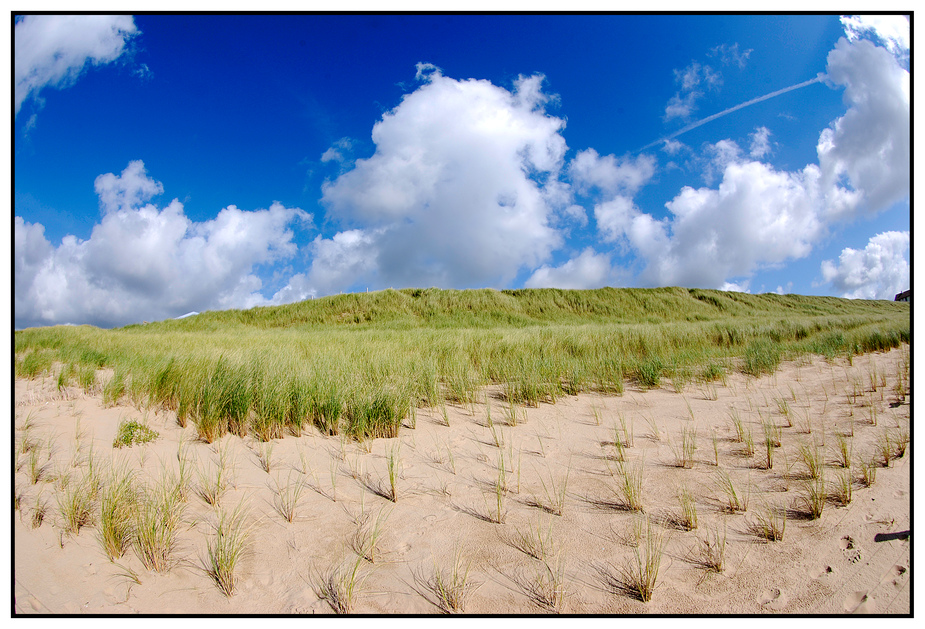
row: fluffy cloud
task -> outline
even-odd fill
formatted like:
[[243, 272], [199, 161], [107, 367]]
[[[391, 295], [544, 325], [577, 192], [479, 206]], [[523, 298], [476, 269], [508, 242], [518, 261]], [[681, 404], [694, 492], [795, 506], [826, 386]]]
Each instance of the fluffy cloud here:
[[[364, 286], [438, 285], [447, 286], [506, 286], [522, 268], [536, 268], [563, 242], [554, 225], [558, 218], [580, 221], [582, 217], [570, 207], [568, 188], [558, 179], [567, 145], [560, 134], [565, 122], [546, 113], [545, 105], [551, 98], [542, 92], [542, 76], [519, 77], [512, 92], [483, 80], [456, 80], [444, 76], [438, 67], [419, 63], [417, 79], [424, 83], [375, 124], [371, 135], [377, 149], [370, 158], [356, 160], [355, 167], [324, 185], [322, 201], [330, 218], [349, 228], [331, 239], [318, 239], [313, 245], [315, 256], [306, 278], [324, 293]], [[345, 260], [356, 273], [343, 272]]]
[[544, 265], [537, 269], [525, 283], [526, 288], [545, 288], [582, 289], [605, 287], [611, 278], [611, 267], [609, 255], [597, 253], [589, 246], [578, 256], [569, 260], [558, 267], [551, 267]]
[[104, 215], [86, 241], [67, 235], [56, 248], [44, 237], [44, 226], [27, 222], [17, 215], [14, 226], [14, 256], [16, 287], [15, 319], [17, 327], [71, 322], [110, 326], [176, 316], [189, 311], [253, 306], [267, 302], [259, 292], [263, 282], [254, 273], [255, 267], [292, 257], [296, 252], [291, 223], [311, 221], [306, 212], [274, 203], [266, 210], [244, 211], [232, 205], [222, 209], [214, 219], [196, 224], [184, 215], [183, 206], [177, 199], [161, 209], [152, 204], [139, 205], [162, 190], [161, 184], [148, 177], [141, 161], [131, 163], [120, 176], [106, 174], [95, 181]]
[[830, 260], [824, 261], [821, 266], [822, 274], [826, 282], [830, 282], [837, 291], [847, 298], [878, 299], [893, 299], [896, 294], [910, 287], [910, 266], [906, 255], [909, 249], [910, 239], [909, 232], [890, 231], [873, 236], [863, 250], [845, 248], [841, 253], [837, 264]]
[[836, 85], [845, 87], [843, 98], [849, 110], [820, 134], [817, 149], [824, 186], [847, 184], [860, 193], [862, 202], [839, 209], [831, 218], [848, 219], [860, 212], [873, 214], [908, 196], [910, 185], [910, 76], [885, 49], [865, 40], [850, 43], [842, 38], [828, 55], [828, 78]]
[[[625, 191], [614, 191], [594, 207], [600, 239], [630, 248], [645, 265], [638, 279], [643, 285], [679, 285], [714, 287], [747, 287], [749, 279], [757, 270], [807, 256], [832, 225], [863, 215], [872, 215], [908, 197], [910, 188], [909, 74], [887, 50], [866, 40], [849, 41], [843, 37], [828, 56], [828, 84], [843, 88], [847, 112], [821, 133], [817, 147], [819, 162], [796, 172], [779, 171], [760, 161], [770, 150], [770, 130], [761, 126], [751, 135], [749, 153], [744, 153], [734, 141], [723, 140], [704, 148], [704, 178], [710, 186], [716, 177], [722, 178], [716, 187], [685, 188], [666, 205], [671, 214], [661, 221], [642, 211]], [[826, 267], [834, 283], [839, 276], [831, 264]]]
[[586, 193], [595, 189], [605, 194], [633, 194], [651, 179], [655, 171], [656, 165], [655, 158], [646, 154], [640, 155], [634, 159], [629, 157], [617, 158], [613, 155], [601, 156], [592, 148], [579, 152], [569, 165], [568, 172], [573, 184], [578, 191]]
[[842, 16], [841, 21], [849, 41], [855, 41], [868, 34], [874, 37], [893, 55], [900, 58], [908, 56], [911, 40], [910, 24], [908, 18], [902, 15], [857, 15], [853, 16]]
[[18, 114], [24, 101], [31, 96], [36, 99], [44, 87], [62, 88], [73, 84], [88, 64], [99, 65], [113, 62], [124, 52], [127, 42], [138, 33], [132, 17], [123, 15], [26, 15], [15, 24], [15, 46], [14, 65], [16, 114]]
[[818, 215], [819, 196], [814, 194], [817, 175], [812, 168], [796, 173], [780, 172], [763, 163], [752, 161], [734, 161], [725, 167], [722, 181], [717, 189], [685, 187], [667, 206], [671, 213], [670, 220], [656, 223], [647, 215], [629, 214], [624, 231], [633, 247], [644, 254], [647, 264], [640, 278], [646, 284], [721, 287], [727, 278], [748, 276], [760, 267], [806, 256], [811, 251], [813, 243], [825, 232]]

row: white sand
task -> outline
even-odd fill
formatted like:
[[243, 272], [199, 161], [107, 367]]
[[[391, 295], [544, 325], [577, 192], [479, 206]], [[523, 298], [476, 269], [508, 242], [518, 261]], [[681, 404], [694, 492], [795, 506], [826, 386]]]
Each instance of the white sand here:
[[[385, 517], [375, 563], [361, 562], [354, 613], [440, 613], [430, 584], [436, 566], [448, 571], [456, 550], [469, 570], [464, 613], [546, 613], [537, 591], [545, 565], [516, 548], [516, 532], [550, 531], [554, 556], [562, 562], [565, 590], [559, 611], [570, 613], [908, 614], [910, 610], [910, 540], [900, 534], [910, 527], [910, 452], [879, 469], [871, 488], [854, 483], [853, 500], [845, 507], [829, 502], [818, 520], [806, 519], [801, 501], [807, 480], [799, 446], [824, 438], [825, 476], [830, 486], [841, 471], [834, 463], [837, 435], [854, 433], [851, 475], [856, 479], [883, 431], [910, 424], [909, 395], [901, 403], [894, 388], [905, 348], [844, 361], [815, 358], [785, 365], [776, 375], [754, 379], [737, 374], [716, 385], [690, 384], [678, 394], [667, 380], [660, 389], [644, 391], [629, 386], [621, 397], [582, 395], [519, 411], [518, 425], [507, 426], [507, 405], [487, 390], [494, 425], [505, 445], [496, 448], [483, 405], [470, 409], [448, 406], [449, 428], [438, 409], [418, 410], [416, 430], [403, 429], [400, 439], [375, 441], [370, 448], [314, 432], [274, 441], [268, 475], [256, 456], [263, 444], [229, 435], [216, 445], [199, 442], [193, 427], [179, 428], [174, 412], [142, 412], [127, 403], [109, 408], [75, 389], [59, 394], [52, 379], [15, 382], [16, 449], [24, 419], [31, 418], [30, 438], [41, 443], [43, 462], [51, 442], [53, 451], [42, 479], [31, 485], [23, 453], [14, 482], [21, 501], [14, 523], [15, 613], [274, 614], [332, 613], [329, 603], [319, 596], [320, 576], [357, 559], [350, 543], [362, 523]], [[139, 479], [157, 479], [165, 467], [175, 469], [181, 439], [196, 470], [210, 474], [223, 447], [233, 458], [232, 482], [219, 503], [226, 510], [246, 502], [251, 541], [238, 569], [235, 595], [225, 597], [204, 570], [207, 541], [212, 538], [216, 512], [197, 495], [199, 476], [195, 471], [171, 570], [163, 574], [147, 571], [132, 549], [114, 564], [105, 557], [91, 524], [72, 537], [64, 533], [56, 501], [56, 474], [82, 475], [90, 445], [101, 470], [115, 459], [137, 469]], [[645, 604], [624, 590], [621, 574], [636, 553], [634, 529], [647, 516], [666, 542], [653, 598]], [[613, 429], [622, 414], [632, 434], [632, 447], [624, 449], [628, 464], [644, 464], [642, 516], [625, 509], [618, 488]], [[144, 419], [161, 434], [154, 443], [113, 450], [117, 426], [122, 418]], [[784, 540], [767, 543], [753, 528], [768, 504], [789, 509]], [[699, 550], [702, 540], [713, 533], [727, 536], [724, 572], [706, 571]], [[720, 469], [749, 494], [746, 513], [726, 513], [717, 480]], [[695, 495], [700, 528], [686, 532], [670, 522], [680, 514], [677, 492], [682, 485]], [[292, 524], [275, 509], [276, 486], [306, 483]], [[763, 418], [783, 427], [772, 470], [764, 469]], [[697, 428], [695, 460], [689, 470], [675, 465], [682, 429]], [[756, 454], [749, 458], [732, 438], [731, 408], [754, 434]], [[400, 443], [397, 503], [378, 495], [388, 492], [387, 455]], [[503, 524], [494, 523], [499, 458], [506, 468]], [[562, 516], [549, 513], [567, 475]], [[49, 506], [40, 527], [32, 528], [33, 511], [43, 502]], [[884, 373], [887, 385], [871, 392], [870, 377]], [[793, 426], [789, 428], [777, 400], [786, 400]], [[719, 466], [715, 465], [711, 433], [716, 435]], [[802, 432], [809, 416], [813, 433]]]

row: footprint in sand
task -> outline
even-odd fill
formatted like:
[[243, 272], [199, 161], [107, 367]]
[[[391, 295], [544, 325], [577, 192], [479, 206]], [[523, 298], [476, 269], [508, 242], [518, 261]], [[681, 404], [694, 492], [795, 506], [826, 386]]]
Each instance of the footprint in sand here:
[[840, 546], [847, 559], [850, 563], [857, 563], [861, 557], [861, 549], [856, 544], [855, 540], [850, 536], [847, 535], [841, 538]]
[[810, 577], [814, 579], [825, 578], [833, 576], [836, 572], [832, 566], [828, 565], [820, 565], [822, 566], [817, 566], [810, 569], [809, 572]]
[[785, 592], [778, 588], [772, 588], [765, 591], [759, 596], [757, 600], [760, 605], [776, 611], [785, 608], [789, 601], [789, 599]]
[[900, 565], [894, 565], [890, 571], [889, 575], [892, 580], [893, 586], [900, 590], [904, 586], [908, 571], [907, 567]]
[[869, 596], [867, 592], [863, 591], [857, 591], [846, 598], [844, 602], [844, 610], [849, 613], [868, 614], [876, 613], [876, 600]]

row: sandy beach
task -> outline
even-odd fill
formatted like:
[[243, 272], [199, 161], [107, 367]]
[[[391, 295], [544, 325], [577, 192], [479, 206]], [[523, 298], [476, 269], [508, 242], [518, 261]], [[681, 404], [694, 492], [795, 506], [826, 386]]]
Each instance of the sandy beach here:
[[[487, 388], [480, 404], [417, 410], [398, 438], [361, 443], [309, 430], [268, 443], [229, 435], [211, 444], [198, 441], [194, 426], [180, 427], [173, 411], [137, 408], [127, 398], [112, 407], [74, 387], [59, 391], [54, 377], [15, 381], [14, 612], [20, 614], [331, 614], [341, 602], [353, 613], [588, 614], [909, 614], [911, 605], [909, 346], [886, 352], [830, 361], [814, 355], [783, 364], [776, 374], [756, 378], [734, 373], [721, 380], [643, 390], [629, 383], [621, 396], [584, 394], [512, 411], [498, 389]], [[99, 540], [100, 500], [76, 532], [68, 531], [62, 509], [67, 492], [90, 474], [104, 488], [114, 469], [132, 469], [135, 488], [152, 487], [166, 478], [183, 479], [176, 537], [161, 571], [146, 568], [134, 544], [112, 562]], [[209, 551], [220, 519], [240, 508], [246, 536], [229, 597], [210, 573]], [[115, 449], [112, 444], [122, 420], [137, 420], [159, 434], [152, 442]], [[634, 569], [648, 554], [659, 566], [649, 601], [634, 588]], [[352, 595], [335, 596], [324, 586], [352, 580]], [[813, 491], [824, 490], [821, 516], [812, 515]], [[639, 478], [638, 497], [624, 491], [632, 478]], [[784, 526], [782, 540], [768, 540], [767, 531]]]

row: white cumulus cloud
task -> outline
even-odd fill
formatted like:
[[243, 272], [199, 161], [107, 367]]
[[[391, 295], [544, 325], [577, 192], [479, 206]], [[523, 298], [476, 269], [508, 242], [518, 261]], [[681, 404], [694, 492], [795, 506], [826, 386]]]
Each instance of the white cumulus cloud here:
[[828, 78], [836, 85], [845, 87], [843, 98], [849, 110], [821, 133], [817, 146], [817, 152], [825, 186], [847, 184], [861, 195], [860, 203], [840, 209], [833, 218], [848, 219], [860, 212], [874, 214], [907, 197], [910, 189], [910, 76], [884, 48], [875, 46], [868, 40], [860, 40], [852, 43], [842, 38], [828, 55]]
[[[323, 186], [322, 203], [327, 207], [327, 217], [347, 229], [330, 239], [319, 239], [312, 245], [316, 255], [305, 278], [318, 281], [318, 291], [327, 292], [365, 286], [437, 285], [462, 287], [507, 285], [523, 268], [536, 268], [562, 243], [562, 236], [555, 226], [558, 219], [583, 220], [571, 206], [568, 189], [559, 179], [567, 146], [560, 132], [566, 123], [544, 111], [551, 97], [542, 91], [543, 76], [519, 77], [510, 91], [484, 80], [456, 80], [445, 76], [434, 65], [418, 64], [418, 78], [423, 83], [373, 126], [372, 139], [376, 148], [372, 157], [356, 160], [354, 167]], [[357, 273], [344, 273], [342, 265], [346, 260]]]
[[15, 24], [14, 38], [15, 42], [14, 68], [16, 115], [24, 102], [30, 96], [36, 98], [45, 87], [63, 88], [73, 84], [87, 65], [100, 65], [110, 63], [122, 55], [129, 40], [138, 33], [132, 16], [120, 15], [26, 15]]
[[890, 53], [899, 58], [908, 57], [911, 40], [910, 24], [908, 18], [903, 15], [855, 15], [840, 17], [847, 37], [850, 41], [854, 41], [866, 35], [871, 35], [881, 43]]
[[837, 263], [831, 260], [824, 261], [821, 266], [821, 272], [826, 282], [830, 282], [841, 295], [848, 298], [873, 299], [893, 299], [896, 294], [910, 287], [910, 266], [907, 256], [910, 244], [910, 232], [891, 231], [878, 234], [870, 239], [863, 251], [845, 247], [840, 255]]
[[660, 224], [636, 214], [626, 230], [631, 244], [641, 253], [647, 262], [640, 279], [646, 284], [721, 287], [728, 278], [748, 276], [761, 267], [808, 255], [814, 242], [825, 232], [818, 215], [819, 199], [814, 193], [815, 172], [811, 169], [795, 173], [778, 171], [763, 163], [743, 160], [730, 163], [725, 167], [722, 180], [717, 189], [685, 187], [667, 206], [671, 213], [671, 218]]
[[525, 283], [525, 287], [532, 288], [588, 289], [602, 287], [608, 285], [612, 275], [609, 255], [596, 253], [593, 248], [588, 247], [578, 256], [569, 260], [558, 267], [552, 267], [544, 265], [537, 269]]
[[301, 210], [274, 203], [265, 210], [245, 211], [231, 205], [221, 210], [214, 219], [197, 223], [185, 216], [182, 203], [175, 199], [163, 208], [143, 203], [164, 188], [146, 174], [142, 161], [131, 162], [121, 175], [106, 174], [95, 181], [104, 215], [86, 241], [69, 235], [56, 247], [45, 238], [43, 225], [30, 223], [17, 216], [14, 223], [15, 313], [16, 327], [62, 323], [86, 323], [107, 326], [172, 317], [194, 310], [244, 308], [267, 303], [259, 291], [263, 283], [255, 273], [256, 267], [292, 257], [296, 252], [291, 223], [310, 222], [311, 217]]

